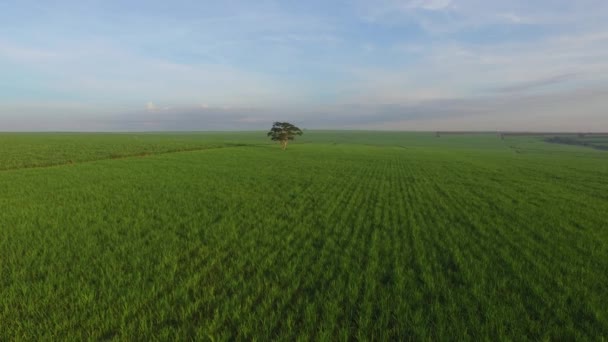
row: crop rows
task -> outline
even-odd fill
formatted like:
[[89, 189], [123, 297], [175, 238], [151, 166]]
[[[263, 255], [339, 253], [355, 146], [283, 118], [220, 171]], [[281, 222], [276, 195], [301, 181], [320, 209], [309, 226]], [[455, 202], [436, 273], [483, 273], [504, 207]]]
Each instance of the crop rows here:
[[436, 339], [595, 339], [608, 336], [608, 290], [608, 226], [602, 214], [608, 211], [606, 158], [595, 153], [513, 154], [509, 148], [483, 149], [306, 144], [293, 146], [285, 153], [272, 146], [250, 146], [96, 162], [56, 168], [6, 171], [0, 174], [0, 202], [5, 209], [0, 214], [0, 323], [0, 339], [198, 339], [413, 340]]

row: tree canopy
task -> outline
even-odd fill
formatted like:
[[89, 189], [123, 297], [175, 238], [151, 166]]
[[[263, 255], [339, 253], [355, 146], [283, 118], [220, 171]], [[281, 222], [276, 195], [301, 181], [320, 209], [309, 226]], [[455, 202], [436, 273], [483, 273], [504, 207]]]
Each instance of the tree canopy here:
[[267, 134], [273, 141], [278, 141], [281, 145], [282, 149], [285, 150], [289, 141], [294, 140], [296, 135], [302, 135], [303, 133], [301, 129], [290, 123], [286, 122], [274, 122], [273, 126]]

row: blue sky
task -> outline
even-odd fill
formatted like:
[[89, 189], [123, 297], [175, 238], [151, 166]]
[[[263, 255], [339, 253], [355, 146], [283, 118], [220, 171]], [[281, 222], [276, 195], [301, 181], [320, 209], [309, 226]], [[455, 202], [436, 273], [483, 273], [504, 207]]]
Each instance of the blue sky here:
[[478, 0], [274, 1], [223, 1], [3, 0], [0, 5], [0, 130], [192, 130], [261, 129], [274, 120], [290, 120], [309, 128], [428, 130], [448, 129], [608, 131], [608, 1], [591, 0], [486, 1]]

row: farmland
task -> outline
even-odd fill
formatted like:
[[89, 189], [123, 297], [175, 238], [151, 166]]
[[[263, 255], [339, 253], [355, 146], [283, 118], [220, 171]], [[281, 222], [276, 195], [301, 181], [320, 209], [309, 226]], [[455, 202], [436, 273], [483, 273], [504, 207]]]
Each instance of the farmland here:
[[492, 134], [436, 137], [430, 133], [308, 131], [285, 151], [266, 140], [263, 132], [225, 133], [75, 134], [0, 134], [0, 340], [232, 340], [236, 339], [279, 340], [488, 340], [559, 339], [600, 340], [608, 335], [608, 152], [579, 145], [553, 144], [534, 136], [499, 138]]

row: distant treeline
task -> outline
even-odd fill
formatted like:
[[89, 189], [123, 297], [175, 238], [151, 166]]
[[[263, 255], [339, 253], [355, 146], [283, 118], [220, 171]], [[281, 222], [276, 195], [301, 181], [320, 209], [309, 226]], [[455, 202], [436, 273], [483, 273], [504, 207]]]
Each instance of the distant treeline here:
[[[608, 150], [608, 145], [605, 145], [597, 144], [597, 142], [592, 142], [579, 139], [573, 137], [555, 136], [544, 140], [550, 143], [555, 143], [572, 145], [576, 145], [589, 147], [601, 150]], [[606, 142], [608, 144], [608, 138]]]
[[604, 136], [608, 137], [608, 132], [604, 133], [605, 132], [524, 132], [502, 131], [437, 131], [435, 136], [448, 135], [464, 135], [487, 134], [496, 134], [499, 136], [575, 136], [581, 138], [591, 136]]

